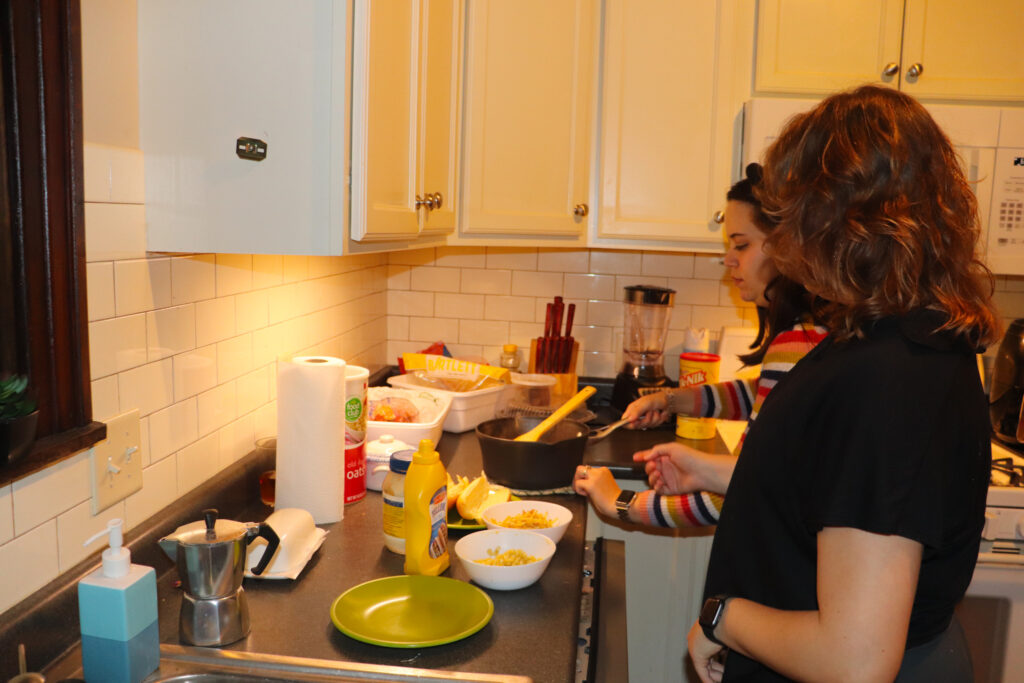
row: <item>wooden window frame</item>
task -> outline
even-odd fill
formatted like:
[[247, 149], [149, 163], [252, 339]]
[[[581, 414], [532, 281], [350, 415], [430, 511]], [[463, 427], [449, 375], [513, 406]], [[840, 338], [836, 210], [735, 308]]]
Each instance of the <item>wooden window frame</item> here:
[[85, 258], [80, 0], [0, 0], [0, 98], [3, 104], [0, 156], [4, 161], [0, 205], [0, 239], [9, 239], [15, 328], [2, 334], [12, 336], [18, 373], [27, 373], [40, 408], [37, 440], [31, 452], [22, 459], [0, 467], [0, 487], [70, 457], [106, 437], [106, 425], [92, 420], [89, 364]]

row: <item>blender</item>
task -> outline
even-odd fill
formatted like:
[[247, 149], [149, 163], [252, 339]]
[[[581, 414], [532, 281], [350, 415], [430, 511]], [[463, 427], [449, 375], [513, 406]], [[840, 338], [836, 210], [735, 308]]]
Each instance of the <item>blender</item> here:
[[625, 317], [623, 335], [623, 366], [616, 378], [612, 394], [612, 405], [622, 411], [640, 395], [675, 385], [665, 374], [663, 361], [665, 342], [674, 299], [675, 290], [655, 286], [633, 285], [624, 288]]

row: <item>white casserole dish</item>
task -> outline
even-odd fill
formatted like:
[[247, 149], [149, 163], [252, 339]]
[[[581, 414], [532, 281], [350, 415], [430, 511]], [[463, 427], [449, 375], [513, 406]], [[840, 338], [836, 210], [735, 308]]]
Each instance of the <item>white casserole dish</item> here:
[[[459, 433], [474, 429], [479, 423], [493, 418], [499, 398], [506, 385], [505, 384], [464, 392], [456, 392], [430, 388], [430, 393], [449, 396], [451, 400], [451, 408], [443, 424], [443, 431]], [[388, 378], [388, 382], [391, 386], [413, 390], [423, 390], [413, 380], [405, 375], [397, 375]]]
[[[367, 391], [367, 422], [366, 439], [370, 441], [377, 440], [384, 434], [390, 434], [396, 439], [417, 448], [421, 439], [430, 438], [436, 446], [442, 435], [444, 422], [451, 408], [452, 401], [448, 391], [443, 393], [432, 390], [416, 390], [388, 387], [369, 387]], [[396, 398], [408, 400], [419, 410], [418, 422], [383, 421], [370, 419], [374, 416], [373, 406], [380, 400], [384, 400], [389, 398]]]

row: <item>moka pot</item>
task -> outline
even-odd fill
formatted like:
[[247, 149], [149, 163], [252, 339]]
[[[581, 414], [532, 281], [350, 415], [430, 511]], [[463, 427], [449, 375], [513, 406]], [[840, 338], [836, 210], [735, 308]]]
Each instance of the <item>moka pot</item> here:
[[204, 520], [185, 525], [159, 541], [159, 545], [176, 564], [184, 593], [179, 622], [181, 642], [192, 645], [214, 647], [228, 644], [244, 638], [250, 631], [249, 611], [242, 584], [246, 562], [248, 544], [257, 537], [264, 537], [269, 543], [259, 562], [251, 571], [259, 576], [271, 562], [279, 544], [279, 537], [268, 524], [244, 523], [217, 518], [217, 509], [208, 509], [203, 512]]

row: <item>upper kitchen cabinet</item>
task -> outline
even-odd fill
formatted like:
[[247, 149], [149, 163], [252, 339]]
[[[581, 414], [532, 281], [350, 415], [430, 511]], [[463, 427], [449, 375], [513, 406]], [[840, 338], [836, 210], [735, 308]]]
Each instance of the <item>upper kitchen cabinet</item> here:
[[340, 254], [344, 252], [347, 211], [348, 3], [343, 0], [294, 0], [283, 5], [279, 0], [249, 0], [245, 3], [198, 0], [140, 0], [138, 4], [140, 95], [140, 140], [145, 160], [147, 247], [153, 251], [297, 254]]
[[599, 201], [596, 230], [589, 242], [595, 246], [618, 246], [721, 251], [724, 243], [716, 214], [723, 207], [733, 171], [736, 167], [742, 105], [749, 92], [752, 51], [753, 9], [731, 0], [685, 3], [669, 0], [606, 0], [605, 6], [603, 69], [597, 194]]
[[441, 235], [454, 230], [458, 163], [462, 4], [459, 0], [415, 0], [411, 2], [356, 0], [353, 24], [354, 64], [353, 81], [351, 238], [361, 242], [405, 240]]
[[582, 243], [587, 222], [595, 60], [597, 49], [595, 0], [551, 2], [547, 0], [492, 0], [468, 3], [464, 100], [465, 122], [459, 243], [473, 242], [472, 238], [529, 237], [548, 240], [547, 244]]
[[758, 7], [756, 70], [755, 87], [759, 93], [823, 94], [869, 82], [886, 83], [924, 99], [1003, 101], [1024, 101], [1024, 59], [1020, 58], [1019, 41], [1024, 29], [1024, 15], [1019, 0], [987, 0], [981, 4], [954, 0], [760, 0]]

